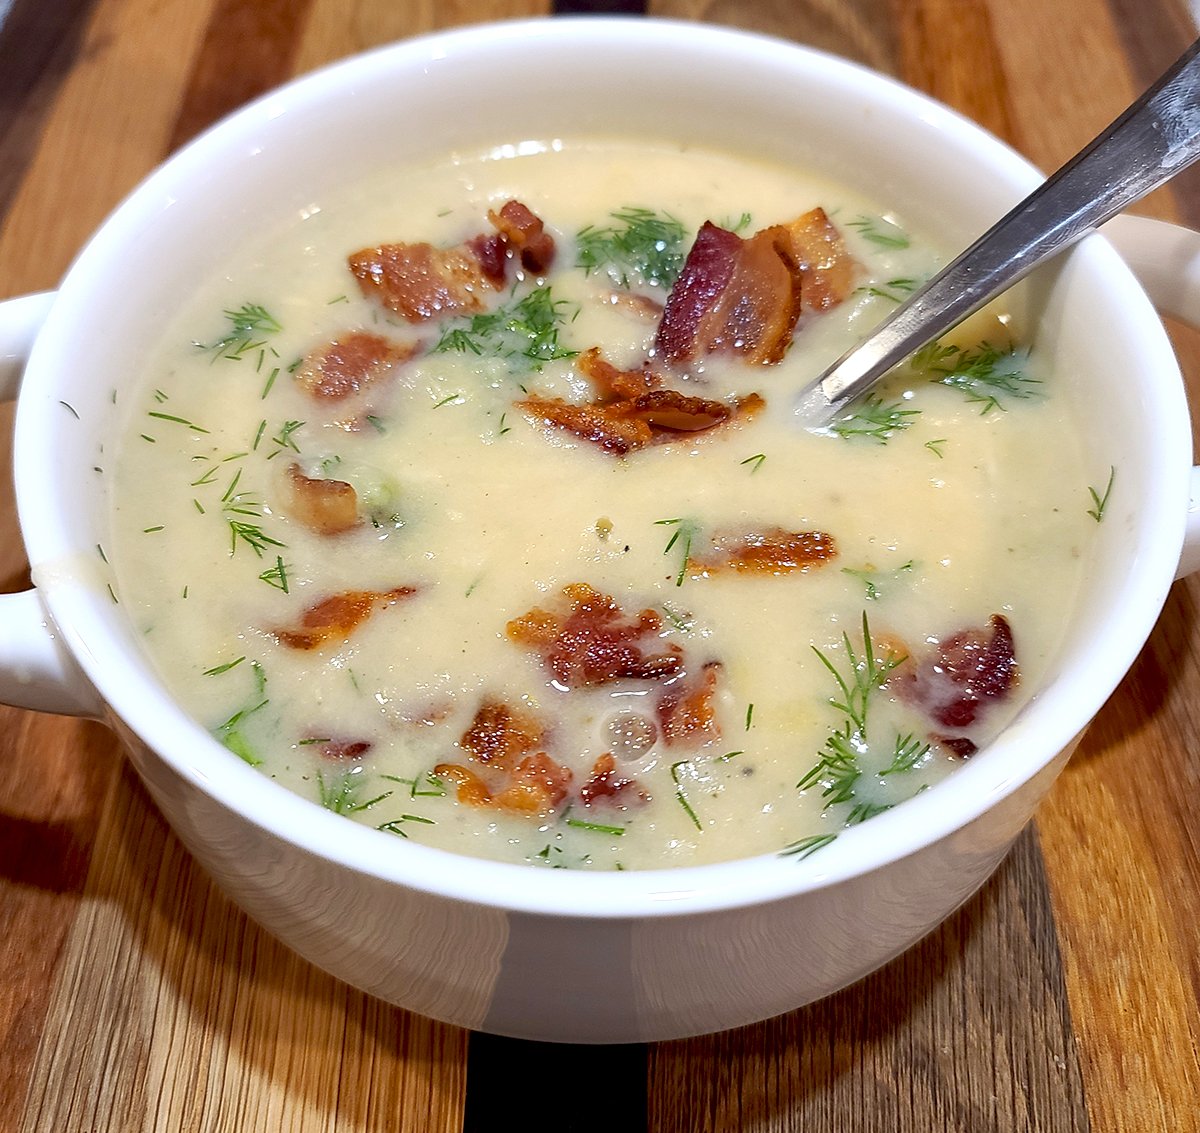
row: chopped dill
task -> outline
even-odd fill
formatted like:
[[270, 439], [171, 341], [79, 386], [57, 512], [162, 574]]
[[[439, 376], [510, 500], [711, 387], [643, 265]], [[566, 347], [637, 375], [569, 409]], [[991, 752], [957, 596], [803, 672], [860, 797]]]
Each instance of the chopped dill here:
[[323, 807], [337, 814], [346, 815], [363, 811], [383, 801], [392, 795], [392, 791], [388, 791], [366, 800], [360, 800], [365, 781], [358, 768], [352, 768], [334, 775], [328, 782], [320, 769], [317, 773], [318, 800]]
[[842, 568], [842, 573], [855, 577], [864, 585], [866, 600], [875, 601], [879, 600], [883, 592], [881, 588], [894, 581], [898, 581], [902, 575], [913, 570], [915, 565], [915, 560], [911, 560], [888, 572], [882, 572], [870, 565], [859, 569], [846, 567]]
[[567, 817], [564, 825], [575, 828], [615, 836], [622, 836], [626, 831], [626, 827], [593, 822]]
[[687, 798], [680, 777], [680, 768], [692, 766], [691, 760], [682, 760], [671, 765], [670, 774], [676, 788], [675, 796], [677, 800], [697, 830], [702, 831], [703, 827], [694, 809]]
[[941, 448], [947, 443], [947, 438], [936, 438], [925, 442], [923, 447], [927, 448], [939, 458], [945, 458]]
[[[609, 213], [613, 224], [601, 226], [590, 225], [576, 233], [576, 265], [587, 274], [603, 270], [619, 286], [629, 288], [633, 282], [670, 289], [679, 274], [685, 258], [683, 246], [686, 232], [682, 223], [668, 214], [641, 207], [628, 206]], [[743, 214], [747, 224], [750, 216]]]
[[694, 616], [689, 612], [679, 611], [665, 602], [661, 604], [661, 608], [671, 626], [678, 631], [684, 633], [690, 633], [694, 627]]
[[1086, 512], [1098, 523], [1103, 521], [1112, 490], [1115, 477], [1115, 466], [1111, 466], [1107, 484], [1102, 494], [1098, 493], [1094, 487], [1089, 486], [1088, 491], [1094, 506]]
[[289, 583], [286, 566], [281, 556], [277, 555], [275, 566], [259, 574], [259, 579], [280, 590], [284, 593], [289, 593]]
[[895, 250], [908, 248], [911, 242], [907, 233], [893, 222], [881, 216], [872, 216], [862, 215], [846, 223], [857, 231], [867, 240], [882, 248]]
[[744, 730], [749, 731], [752, 725], [755, 707], [754, 703], [752, 702], [748, 704], [745, 719]]
[[287, 420], [281, 424], [277, 434], [271, 438], [271, 442], [278, 447], [266, 458], [271, 459], [286, 449], [291, 449], [299, 454], [300, 450], [293, 436], [306, 422], [298, 420]]
[[228, 496], [224, 501], [223, 516], [230, 530], [230, 554], [235, 555], [239, 542], [246, 543], [260, 559], [268, 547], [285, 547], [284, 543], [266, 534], [260, 525], [241, 517], [262, 518], [262, 505], [243, 494]]
[[896, 735], [892, 759], [888, 767], [879, 772], [881, 776], [911, 771], [916, 768], [930, 751], [932, 746], [928, 743], [923, 744], [910, 734], [905, 736]]
[[789, 844], [779, 851], [780, 856], [791, 856], [799, 860], [803, 860], [822, 848], [832, 843], [839, 836], [835, 834], [821, 834], [810, 836]]
[[970, 351], [955, 346], [934, 342], [914, 354], [910, 364], [915, 371], [926, 374], [931, 380], [961, 390], [971, 402], [981, 404], [981, 415], [997, 409], [1005, 410], [1005, 399], [1027, 399], [1036, 396], [1041, 380], [1028, 374], [1029, 353], [1025, 350], [1001, 349], [985, 342]]
[[414, 822], [431, 825], [436, 824], [435, 820], [425, 817], [406, 813], [395, 819], [378, 825], [376, 829], [397, 835], [404, 838], [408, 837], [407, 833], [401, 828], [404, 822]]
[[860, 294], [884, 299], [896, 304], [900, 304], [917, 289], [920, 281], [909, 277], [897, 277], [878, 284], [867, 284], [857, 289]]
[[246, 656], [242, 655], [232, 661], [220, 664], [203, 671], [202, 675], [209, 676], [222, 674], [233, 669], [246, 660]]
[[675, 578], [675, 586], [681, 587], [685, 578], [693, 541], [699, 531], [699, 525], [693, 520], [677, 517], [655, 521], [655, 525], [675, 526], [675, 529], [664, 549], [663, 554], [669, 554], [676, 544], [682, 540], [682, 552], [680, 566]]
[[919, 414], [919, 410], [903, 408], [904, 401], [885, 403], [880, 396], [872, 394], [856, 405], [851, 412], [832, 422], [828, 427], [830, 432], [844, 439], [855, 437], [864, 437], [885, 445], [890, 438], [913, 424], [913, 418]]
[[766, 458], [765, 453], [759, 453], [740, 461], [741, 466], [752, 465], [750, 469], [751, 475], [759, 470]]
[[391, 775], [381, 775], [383, 779], [403, 784], [410, 788], [409, 794], [411, 798], [426, 797], [443, 797], [447, 794], [443, 781], [431, 771], [426, 771], [423, 777], [410, 779]]
[[168, 422], [180, 424], [195, 432], [206, 434], [210, 431], [182, 417], [157, 411], [150, 411], [147, 415], [152, 418]]
[[562, 324], [578, 315], [578, 307], [564, 300], [556, 300], [548, 286], [534, 288], [519, 299], [491, 311], [454, 320], [431, 350], [436, 353], [453, 351], [510, 360], [521, 359], [538, 371], [546, 362], [576, 357], [577, 351], [563, 347], [558, 340]]
[[59, 404], [64, 408], [77, 420], [81, 419], [79, 414], [75, 408], [65, 401], [60, 400]]
[[262, 305], [248, 303], [237, 309], [227, 309], [223, 313], [229, 324], [228, 330], [219, 338], [209, 344], [197, 343], [200, 348], [213, 354], [214, 358], [240, 359], [248, 353], [261, 350], [266, 344], [266, 337], [279, 332], [283, 328]]
[[258, 712], [270, 702], [265, 694], [267, 681], [265, 671], [257, 661], [251, 661], [250, 664], [254, 679], [254, 691], [247, 707], [238, 710], [214, 730], [217, 739], [228, 749], [252, 766], [258, 766], [263, 762], [246, 739], [241, 728], [242, 723], [248, 718]]

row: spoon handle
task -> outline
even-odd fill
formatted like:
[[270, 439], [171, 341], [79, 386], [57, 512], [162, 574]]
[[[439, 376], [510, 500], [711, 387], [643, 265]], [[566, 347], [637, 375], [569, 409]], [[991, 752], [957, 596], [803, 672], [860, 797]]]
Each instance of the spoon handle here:
[[1175, 175], [1200, 156], [1200, 43], [1198, 39], [1183, 56], [1106, 130], [913, 295], [860, 344], [849, 351], [802, 396], [799, 412], [814, 424], [821, 424], [910, 354], [950, 328], [1040, 264]]

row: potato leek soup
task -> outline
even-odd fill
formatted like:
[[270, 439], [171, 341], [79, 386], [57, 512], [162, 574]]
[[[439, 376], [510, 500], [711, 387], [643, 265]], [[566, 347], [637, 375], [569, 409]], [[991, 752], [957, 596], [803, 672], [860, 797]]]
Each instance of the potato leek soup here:
[[117, 470], [114, 598], [128, 609], [171, 690], [233, 754], [317, 804], [403, 840], [539, 867], [647, 869], [774, 853], [803, 856], [938, 781], [989, 741], [1036, 688], [1060, 638], [1113, 474], [1085, 468], [1065, 400], [1014, 322], [993, 314], [929, 348], [825, 430], [807, 430], [795, 415], [796, 393], [938, 266], [938, 252], [880, 205], [798, 171], [709, 152], [638, 143], [554, 141], [404, 168], [273, 224], [168, 327], [134, 403]]

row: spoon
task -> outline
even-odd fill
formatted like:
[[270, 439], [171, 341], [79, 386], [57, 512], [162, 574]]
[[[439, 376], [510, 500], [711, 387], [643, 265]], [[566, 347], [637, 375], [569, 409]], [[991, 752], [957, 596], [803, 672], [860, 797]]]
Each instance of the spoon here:
[[809, 427], [822, 427], [902, 360], [961, 321], [1038, 266], [1162, 184], [1200, 157], [1200, 43], [1197, 39], [1181, 58], [1109, 127], [913, 295], [801, 393], [796, 412]]

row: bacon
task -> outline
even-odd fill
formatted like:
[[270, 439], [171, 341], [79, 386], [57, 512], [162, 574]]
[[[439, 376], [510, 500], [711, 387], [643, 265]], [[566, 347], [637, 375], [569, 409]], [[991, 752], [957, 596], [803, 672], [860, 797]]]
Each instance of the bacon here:
[[507, 632], [510, 639], [540, 653], [544, 664], [556, 681], [566, 688], [591, 687], [623, 679], [664, 680], [682, 670], [682, 651], [675, 645], [654, 652], [662, 622], [652, 609], [643, 610], [636, 618], [627, 619], [613, 598], [600, 593], [585, 583], [574, 583], [562, 589], [568, 609], [560, 614], [536, 608], [508, 623]]
[[702, 226], [667, 301], [656, 337], [656, 354], [671, 366], [711, 353], [733, 353], [753, 364], [772, 364], [782, 360], [802, 312], [824, 310], [845, 298], [851, 290], [855, 267], [838, 232], [819, 207], [789, 223], [768, 227], [745, 239], [708, 221]]
[[706, 741], [719, 739], [721, 734], [715, 706], [718, 678], [722, 665], [718, 662], [705, 663], [697, 676], [673, 684], [663, 691], [656, 707], [662, 736], [668, 746], [683, 744], [694, 746]]
[[540, 724], [531, 714], [515, 711], [503, 702], [488, 700], [481, 705], [471, 725], [460, 742], [471, 758], [481, 763], [504, 769], [511, 769], [519, 758], [532, 752], [541, 742], [543, 730]]
[[359, 522], [356, 491], [349, 483], [332, 479], [314, 479], [306, 476], [294, 462], [287, 470], [287, 497], [284, 510], [294, 519], [313, 532], [323, 535], [337, 535], [354, 528]]
[[489, 219], [498, 230], [496, 234], [480, 234], [450, 248], [439, 248], [425, 242], [383, 244], [355, 252], [348, 257], [349, 267], [364, 294], [414, 324], [448, 316], [477, 314], [488, 308], [491, 294], [504, 288], [510, 259], [516, 256], [527, 271], [542, 275], [554, 260], [555, 242], [540, 219], [520, 201], [510, 200], [497, 211], [489, 211]]
[[662, 376], [647, 367], [622, 372], [605, 360], [596, 347], [582, 353], [576, 367], [591, 383], [596, 393], [595, 400], [583, 404], [531, 395], [516, 404], [537, 421], [565, 430], [617, 456], [654, 444], [668, 443], [683, 436], [706, 431], [737, 418], [750, 416], [766, 404], [758, 394], [751, 394], [732, 405], [661, 388]]
[[316, 747], [320, 755], [329, 760], [337, 762], [357, 760], [370, 751], [373, 745], [370, 741], [362, 740], [349, 740], [308, 737], [300, 742]]
[[[897, 669], [887, 684], [902, 698], [917, 706], [941, 729], [969, 729], [989, 704], [1006, 698], [1019, 681], [1019, 673], [1011, 629], [1004, 615], [996, 614], [989, 619], [988, 628], [967, 628], [949, 637], [928, 655], [920, 659], [914, 658]], [[937, 741], [955, 750], [952, 736], [937, 736]]]
[[455, 784], [457, 801], [476, 806], [493, 806], [499, 809], [526, 815], [543, 815], [549, 813], [567, 796], [573, 776], [570, 771], [559, 764], [544, 752], [536, 752], [522, 758], [497, 789], [493, 790], [477, 772], [460, 764], [442, 763], [434, 767], [434, 774]]
[[555, 243], [553, 237], [545, 231], [543, 221], [518, 200], [508, 200], [499, 211], [489, 211], [488, 217], [514, 254], [518, 256], [524, 269], [534, 274], [545, 274], [553, 262], [555, 251]]
[[344, 640], [377, 609], [388, 607], [416, 593], [416, 587], [402, 586], [386, 591], [352, 590], [333, 595], [307, 608], [301, 616], [299, 626], [292, 629], [282, 628], [271, 631], [276, 640], [287, 647], [299, 650], [314, 650], [333, 640]]
[[610, 753], [604, 753], [594, 763], [589, 778], [579, 789], [578, 796], [582, 804], [589, 807], [599, 802], [608, 802], [622, 807], [633, 804], [639, 804], [649, 801], [649, 796], [636, 779], [622, 776], [617, 773], [615, 757]]
[[330, 402], [341, 401], [376, 383], [396, 366], [412, 357], [418, 350], [417, 344], [399, 344], [380, 335], [355, 330], [315, 348], [306, 355], [295, 375], [297, 385], [316, 400]]
[[820, 531], [791, 532], [779, 527], [767, 527], [759, 531], [741, 533], [723, 532], [714, 537], [710, 548], [703, 553], [689, 557], [688, 566], [691, 571], [707, 576], [730, 570], [738, 572], [778, 575], [809, 569], [822, 564], [837, 556], [836, 542], [832, 536]]

